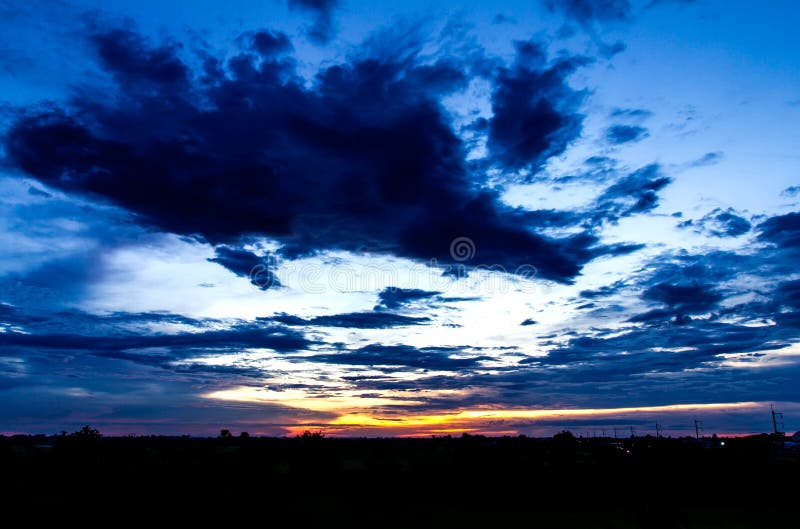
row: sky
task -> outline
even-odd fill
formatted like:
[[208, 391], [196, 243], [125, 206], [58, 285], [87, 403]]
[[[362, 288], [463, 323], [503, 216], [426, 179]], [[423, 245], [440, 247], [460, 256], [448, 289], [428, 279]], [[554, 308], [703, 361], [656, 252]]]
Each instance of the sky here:
[[742, 434], [771, 431], [770, 404], [783, 413], [785, 431], [800, 430], [800, 59], [795, 36], [800, 10], [794, 1], [638, 0], [537, 0], [365, 2], [361, 0], [77, 1], [42, 4], [0, 0], [0, 433], [53, 433], [89, 424], [108, 434], [214, 434], [222, 428], [264, 435], [294, 435], [309, 429], [333, 436], [550, 435], [566, 428], [580, 435], [647, 435], [695, 435], [695, 418], [705, 434]]

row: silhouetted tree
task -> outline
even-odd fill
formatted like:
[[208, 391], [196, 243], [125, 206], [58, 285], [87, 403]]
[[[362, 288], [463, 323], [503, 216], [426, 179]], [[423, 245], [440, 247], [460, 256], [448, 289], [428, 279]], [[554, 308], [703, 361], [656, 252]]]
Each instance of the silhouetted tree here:
[[321, 431], [317, 431], [313, 432], [308, 430], [305, 430], [302, 435], [298, 435], [299, 438], [306, 439], [321, 439], [325, 437], [325, 434]]
[[239, 436], [239, 438], [245, 440], [250, 438], [250, 434], [248, 432], [244, 431], [242, 431]]
[[552, 452], [554, 462], [560, 464], [573, 464], [575, 460], [577, 446], [578, 442], [575, 437], [570, 431], [565, 430], [553, 435]]
[[563, 430], [553, 436], [553, 440], [558, 443], [567, 444], [571, 444], [575, 441], [575, 437], [571, 432], [567, 430]]
[[79, 430], [69, 435], [75, 439], [86, 440], [96, 440], [101, 438], [102, 434], [96, 429], [92, 428], [88, 425], [85, 425]]
[[228, 429], [221, 429], [218, 437], [221, 439], [231, 439], [233, 436], [230, 430]]

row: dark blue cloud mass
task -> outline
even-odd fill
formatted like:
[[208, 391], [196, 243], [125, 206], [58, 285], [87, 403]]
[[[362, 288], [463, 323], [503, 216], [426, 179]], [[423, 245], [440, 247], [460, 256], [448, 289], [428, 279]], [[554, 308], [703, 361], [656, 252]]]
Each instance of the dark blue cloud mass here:
[[692, 228], [695, 232], [719, 238], [728, 237], [738, 237], [750, 231], [752, 227], [751, 223], [747, 219], [740, 215], [731, 208], [724, 210], [717, 208], [698, 220], [689, 220], [679, 223], [678, 228]]
[[240, 277], [248, 277], [251, 283], [264, 291], [272, 287], [280, 287], [281, 283], [275, 275], [272, 269], [274, 266], [269, 257], [261, 257], [251, 252], [245, 250], [223, 246], [215, 248], [216, 257], [207, 260], [218, 263]]
[[489, 358], [483, 356], [466, 358], [451, 356], [462, 352], [460, 348], [420, 348], [404, 345], [390, 345], [373, 344], [354, 350], [341, 350], [335, 353], [330, 353], [315, 355], [309, 359], [315, 361], [338, 364], [365, 365], [371, 366], [380, 365], [406, 366], [416, 368], [436, 370], [459, 370], [478, 366], [480, 361]]
[[229, 330], [211, 330], [203, 332], [192, 332], [176, 334], [153, 334], [139, 335], [131, 333], [123, 334], [86, 335], [61, 333], [57, 334], [6, 332], [0, 334], [0, 343], [5, 347], [20, 347], [91, 351], [95, 353], [102, 352], [120, 352], [125, 350], [163, 347], [176, 348], [184, 352], [188, 350], [219, 347], [262, 347], [282, 351], [294, 351], [310, 344], [302, 335], [284, 327], [269, 327], [243, 325]]
[[617, 145], [634, 142], [638, 141], [647, 137], [649, 133], [645, 127], [633, 125], [618, 125], [620, 124], [609, 127], [606, 131], [606, 138], [609, 143]]
[[309, 12], [313, 15], [314, 19], [312, 24], [308, 29], [308, 35], [311, 40], [318, 44], [324, 44], [331, 40], [334, 34], [333, 19], [333, 11], [338, 5], [338, 0], [288, 0], [289, 9], [297, 9]]
[[434, 291], [427, 291], [419, 289], [406, 289], [394, 287], [387, 287], [379, 293], [379, 303], [374, 310], [387, 309], [397, 309], [408, 303], [418, 300], [428, 299], [441, 293]]
[[583, 290], [578, 293], [582, 298], [591, 299], [604, 298], [612, 295], [618, 292], [625, 287], [625, 282], [620, 280], [611, 285], [607, 285], [593, 290]]
[[657, 164], [650, 164], [622, 178], [606, 189], [597, 199], [593, 216], [596, 223], [606, 219], [612, 221], [638, 214], [648, 212], [656, 208], [658, 204], [658, 192], [668, 185], [673, 179], [662, 174], [661, 169]]
[[654, 113], [646, 109], [636, 108], [616, 108], [610, 112], [610, 116], [616, 118], [625, 118], [635, 120], [639, 120], [651, 117]]
[[287, 35], [283, 33], [269, 30], [260, 30], [242, 34], [239, 38], [240, 42], [243, 41], [254, 51], [265, 57], [271, 57], [290, 52], [294, 49], [292, 44]]
[[660, 302], [675, 310], [682, 311], [697, 311], [706, 310], [712, 307], [723, 298], [716, 293], [707, 285], [696, 284], [684, 285], [675, 285], [663, 283], [659, 283], [647, 289], [643, 294], [643, 298], [654, 301]]
[[652, 310], [632, 317], [628, 321], [644, 323], [662, 322], [672, 317], [674, 324], [684, 324], [690, 321], [690, 314], [702, 313], [715, 308], [723, 298], [711, 285], [694, 283], [686, 284], [677, 284], [659, 283], [649, 287], [642, 294], [643, 299], [660, 303], [666, 307]]
[[578, 67], [586, 63], [588, 59], [578, 58], [564, 59], [547, 66], [545, 49], [532, 42], [517, 42], [517, 60], [512, 67], [500, 69], [492, 97], [492, 106], [494, 115], [489, 124], [488, 146], [498, 161], [508, 168], [515, 169], [529, 168], [536, 171], [551, 157], [562, 153], [568, 144], [581, 133], [582, 116], [577, 111], [584, 95], [569, 88], [565, 78]]
[[543, 0], [544, 5], [551, 11], [560, 11], [567, 17], [583, 25], [588, 25], [597, 21], [604, 22], [623, 21], [629, 18], [631, 13], [631, 6], [629, 0]]
[[[535, 266], [540, 277], [569, 282], [587, 261], [616, 250], [599, 246], [597, 236], [586, 233], [555, 239], [536, 233], [536, 224], [521, 225], [518, 213], [501, 201], [496, 191], [477, 185], [484, 177], [471, 174], [465, 159], [465, 148], [439, 101], [444, 96], [466, 86], [468, 60], [451, 56], [421, 62], [410, 49], [399, 55], [378, 46], [367, 46], [347, 62], [322, 68], [309, 84], [296, 71], [287, 36], [264, 30], [243, 35], [238, 42], [245, 47], [225, 60], [203, 53], [202, 66], [191, 60], [177, 42], [155, 46], [130, 29], [111, 29], [90, 36], [100, 65], [116, 88], [101, 92], [85, 86], [75, 89], [67, 106], [32, 107], [24, 112], [2, 138], [8, 164], [50, 186], [70, 192], [106, 199], [136, 214], [142, 221], [179, 234], [200, 236], [214, 243], [233, 243], [250, 234], [269, 235], [282, 243], [281, 254], [291, 257], [328, 249], [380, 252], [444, 263], [455, 262], [449, 251], [451, 240], [469, 236], [477, 249], [472, 264], [499, 265], [512, 272], [522, 266]], [[492, 99], [495, 114], [489, 124], [489, 147], [495, 164], [508, 170], [537, 169], [550, 157], [558, 154], [579, 134], [581, 118], [577, 111], [582, 96], [567, 86], [564, 78], [585, 60], [565, 57], [551, 65], [545, 61], [543, 49], [532, 42], [518, 43], [516, 63], [497, 71]], [[640, 206], [627, 211], [647, 211], [659, 185], [645, 183]], [[217, 262], [231, 264], [239, 273], [241, 256], [224, 249]]]
[[797, 196], [800, 195], [800, 186], [791, 186], [781, 191], [781, 196], [789, 198], [792, 198]]
[[431, 320], [427, 317], [415, 317], [383, 312], [357, 312], [340, 314], [318, 316], [310, 318], [302, 318], [297, 316], [285, 314], [279, 314], [268, 319], [284, 325], [299, 326], [340, 327], [359, 329], [382, 329], [395, 327], [426, 324]]
[[759, 224], [757, 228], [759, 240], [773, 244], [779, 248], [796, 254], [800, 248], [800, 213], [794, 212], [785, 215], [781, 215], [772, 217]]

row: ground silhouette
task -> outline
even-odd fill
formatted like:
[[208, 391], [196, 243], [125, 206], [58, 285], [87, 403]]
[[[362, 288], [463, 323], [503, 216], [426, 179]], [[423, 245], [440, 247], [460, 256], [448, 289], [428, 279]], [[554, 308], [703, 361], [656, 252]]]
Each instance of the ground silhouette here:
[[151, 523], [155, 520], [206, 521], [220, 517], [230, 524], [258, 520], [260, 525], [379, 527], [435, 527], [670, 528], [798, 528], [797, 481], [800, 469], [798, 449], [780, 438], [764, 435], [741, 438], [675, 439], [646, 437], [617, 440], [609, 438], [584, 439], [565, 431], [551, 438], [459, 436], [418, 439], [335, 439], [313, 431], [294, 438], [266, 438], [224, 430], [214, 438], [130, 436], [110, 438], [87, 426], [76, 433], [53, 436], [0, 436], [4, 514], [22, 513], [32, 521], [51, 516], [61, 519], [96, 517], [101, 510], [131, 522]]

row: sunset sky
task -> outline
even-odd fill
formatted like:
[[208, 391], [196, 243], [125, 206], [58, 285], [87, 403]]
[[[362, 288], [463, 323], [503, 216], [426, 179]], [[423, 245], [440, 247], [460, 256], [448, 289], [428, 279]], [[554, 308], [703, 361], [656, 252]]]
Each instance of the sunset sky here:
[[795, 1], [647, 0], [535, 0], [367, 2], [363, 0], [81, 1], [36, 3], [0, 0], [0, 433], [52, 433], [89, 424], [108, 434], [214, 434], [221, 428], [274, 436], [321, 429], [328, 435], [552, 434], [565, 428], [581, 434], [654, 434], [657, 421], [667, 435], [694, 435], [696, 416], [707, 435], [771, 431], [770, 403], [783, 412], [787, 431], [800, 430], [800, 60], [800, 8]]

